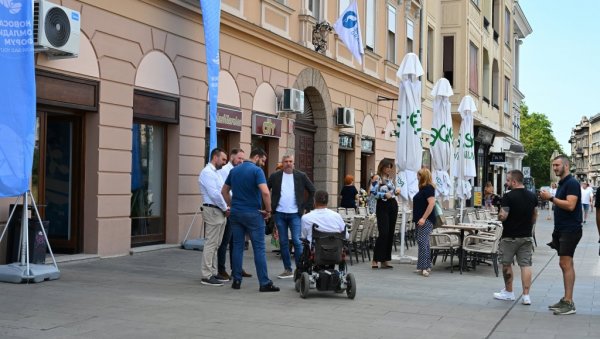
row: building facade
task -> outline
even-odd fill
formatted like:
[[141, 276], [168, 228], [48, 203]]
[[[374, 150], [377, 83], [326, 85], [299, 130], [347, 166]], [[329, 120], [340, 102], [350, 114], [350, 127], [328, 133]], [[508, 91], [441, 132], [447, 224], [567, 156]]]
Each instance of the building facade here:
[[507, 0], [442, 0], [426, 2], [426, 26], [429, 39], [423, 45], [425, 49], [435, 49], [424, 53], [428, 57], [433, 57], [433, 62], [427, 61], [427, 71], [423, 93], [430, 93], [434, 83], [441, 75], [451, 81], [455, 95], [451, 98], [454, 126], [454, 131], [458, 130], [461, 119], [457, 109], [462, 98], [466, 95], [472, 96], [480, 110], [474, 114], [475, 149], [477, 174], [475, 186], [481, 188], [489, 181], [493, 183], [498, 194], [503, 191], [505, 173], [512, 169], [521, 169], [522, 160], [526, 154], [520, 139], [520, 105], [525, 96], [519, 89], [519, 55], [523, 40], [533, 31], [517, 1]]
[[[455, 94], [451, 99], [454, 113], [463, 95], [472, 95], [481, 110], [475, 114], [478, 174], [477, 186], [495, 178], [496, 169], [489, 164], [489, 151], [509, 151], [519, 140], [514, 128], [518, 121], [513, 109], [522, 96], [515, 96], [516, 33], [519, 20], [513, 14], [519, 3], [512, 1], [441, 0], [437, 1], [399, 0], [358, 0], [358, 8], [365, 52], [362, 64], [356, 60], [335, 34], [316, 30], [317, 23], [335, 22], [350, 0], [222, 0], [217, 135], [219, 147], [264, 148], [270, 156], [264, 172], [271, 174], [284, 154], [295, 154], [296, 166], [307, 173], [318, 189], [327, 189], [335, 206], [344, 174], [354, 175], [357, 185], [364, 187], [381, 159], [395, 157], [394, 131], [398, 91], [396, 73], [405, 53], [417, 52], [423, 65], [423, 129], [430, 130], [432, 115], [432, 99], [429, 95], [435, 81], [445, 75], [452, 83]], [[38, 127], [31, 189], [45, 219], [49, 220], [51, 243], [55, 251], [66, 253], [87, 253], [108, 256], [127, 254], [132, 247], [153, 244], [177, 244], [182, 240], [201, 200], [196, 179], [208, 155], [208, 91], [201, 10], [197, 0], [134, 0], [128, 1], [64, 0], [55, 2], [81, 12], [81, 40], [79, 57], [72, 59], [50, 60], [45, 54], [37, 54]], [[285, 88], [304, 92], [304, 111], [293, 113], [280, 110]], [[350, 124], [337, 125], [337, 111], [351, 108], [355, 114]], [[431, 166], [427, 133], [423, 133], [424, 166]], [[0, 207], [0, 220], [7, 220], [9, 202], [6, 198]], [[460, 124], [459, 114], [453, 114], [455, 132]], [[190, 236], [201, 235], [199, 221]], [[508, 139], [497, 146], [494, 137]]]
[[589, 118], [590, 131], [589, 150], [589, 171], [588, 178], [592, 186], [596, 187], [600, 186], [600, 114], [597, 114]]
[[587, 181], [591, 179], [590, 156], [591, 153], [590, 140], [591, 135], [590, 122], [587, 117], [584, 116], [578, 124], [573, 128], [569, 142], [571, 145], [572, 167], [572, 171], [578, 180], [583, 181]]

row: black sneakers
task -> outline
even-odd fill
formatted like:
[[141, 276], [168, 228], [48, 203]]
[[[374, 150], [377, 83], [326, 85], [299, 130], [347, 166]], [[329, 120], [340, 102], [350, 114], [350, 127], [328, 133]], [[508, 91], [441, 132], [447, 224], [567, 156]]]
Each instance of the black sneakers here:
[[262, 292], [279, 292], [281, 288], [274, 286], [272, 282], [269, 283], [269, 284], [261, 286], [260, 287], [259, 291]]
[[211, 276], [210, 278], [205, 278], [201, 280], [201, 284], [205, 285], [214, 286], [223, 286], [223, 283], [216, 278], [215, 276]]
[[233, 282], [231, 286], [234, 289], [239, 290], [241, 286], [241, 281], [237, 280], [233, 280]]

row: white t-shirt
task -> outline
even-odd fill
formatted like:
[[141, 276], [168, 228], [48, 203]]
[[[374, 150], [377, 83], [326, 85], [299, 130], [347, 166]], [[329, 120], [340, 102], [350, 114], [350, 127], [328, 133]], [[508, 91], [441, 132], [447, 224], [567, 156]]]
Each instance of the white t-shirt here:
[[312, 230], [313, 224], [318, 224], [320, 232], [326, 232], [333, 233], [346, 232], [345, 238], [348, 239], [348, 234], [346, 230], [346, 226], [340, 214], [327, 208], [318, 208], [302, 216], [301, 223], [302, 226], [301, 231], [301, 237], [306, 239], [312, 242]]
[[584, 204], [591, 204], [591, 200], [593, 193], [593, 189], [590, 187], [585, 188], [587, 189], [582, 189], [581, 192], [581, 199], [582, 199], [581, 203]]
[[288, 174], [284, 172], [283, 175], [281, 189], [281, 194], [279, 202], [276, 208], [276, 212], [287, 213], [298, 213], [298, 207], [296, 202], [294, 182], [293, 174]]

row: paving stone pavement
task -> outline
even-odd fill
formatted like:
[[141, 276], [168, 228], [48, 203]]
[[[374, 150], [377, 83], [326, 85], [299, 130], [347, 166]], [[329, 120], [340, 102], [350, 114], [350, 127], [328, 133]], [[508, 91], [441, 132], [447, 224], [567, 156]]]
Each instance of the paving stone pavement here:
[[[553, 225], [542, 214], [537, 227], [538, 246], [534, 254], [532, 306], [525, 306], [515, 302], [494, 300], [491, 294], [503, 287], [502, 277], [495, 277], [492, 267], [484, 265], [462, 275], [448, 271], [449, 263], [437, 263], [430, 277], [424, 278], [414, 273], [415, 265], [395, 264], [393, 270], [372, 270], [367, 260], [349, 267], [357, 279], [357, 295], [355, 301], [338, 294], [312, 291], [307, 299], [300, 299], [291, 279], [280, 280], [275, 277], [283, 268], [280, 258], [274, 253], [268, 252], [269, 275], [282, 290], [278, 293], [259, 293], [256, 277], [244, 279], [241, 290], [232, 290], [229, 283], [222, 287], [200, 285], [201, 252], [172, 249], [141, 253], [130, 256], [63, 263], [59, 265], [62, 275], [59, 280], [30, 284], [0, 283], [0, 338], [279, 338], [315, 337], [336, 338], [568, 338], [598, 338], [600, 334], [600, 271], [596, 226], [594, 222], [584, 225], [584, 236], [575, 254], [576, 280], [575, 293], [576, 315], [554, 316], [546, 307], [562, 297], [563, 287], [557, 256], [544, 244], [549, 241]], [[255, 273], [250, 251], [246, 251], [244, 268]], [[517, 268], [514, 287], [517, 295], [521, 294], [520, 277]], [[408, 255], [416, 255], [416, 247], [410, 247]]]

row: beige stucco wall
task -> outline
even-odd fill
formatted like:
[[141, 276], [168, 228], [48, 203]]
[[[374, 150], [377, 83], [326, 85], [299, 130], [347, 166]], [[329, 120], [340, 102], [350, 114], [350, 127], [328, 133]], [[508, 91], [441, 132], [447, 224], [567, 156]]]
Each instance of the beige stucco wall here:
[[[109, 256], [127, 254], [130, 248], [131, 223], [130, 218], [131, 126], [133, 119], [133, 91], [137, 88], [180, 97], [180, 121], [178, 125], [169, 125], [167, 142], [166, 243], [177, 243], [181, 241], [201, 199], [198, 191], [197, 176], [205, 161], [206, 103], [208, 91], [201, 19], [196, 1], [167, 0], [123, 1], [64, 0], [61, 4], [81, 11], [83, 40], [79, 59], [49, 61], [40, 56], [36, 67], [100, 81], [100, 103], [98, 112], [85, 114], [85, 145], [84, 252]], [[221, 33], [221, 80], [219, 103], [241, 108], [243, 115], [243, 126], [238, 145], [248, 150], [251, 142], [252, 111], [277, 115], [270, 104], [274, 97], [280, 97], [284, 88], [294, 87], [311, 93], [317, 131], [315, 137], [315, 183], [332, 193], [331, 201], [337, 201], [338, 139], [341, 132], [355, 134], [355, 148], [347, 164], [359, 185], [361, 164], [360, 139], [362, 135], [376, 138], [375, 154], [368, 159], [368, 169], [374, 169], [382, 158], [395, 156], [395, 138], [388, 136], [398, 108], [397, 102], [377, 101], [377, 96], [397, 97], [398, 91], [395, 74], [399, 65], [385, 60], [386, 35], [378, 31], [373, 52], [367, 52], [364, 65], [358, 65], [334, 33], [329, 35], [329, 51], [323, 56], [310, 49], [312, 36], [305, 34], [312, 21], [301, 8], [304, 1], [290, 0], [285, 7], [272, 0], [259, 1], [260, 7], [248, 0], [229, 0], [223, 2]], [[426, 13], [425, 23], [436, 27], [435, 81], [441, 76], [441, 34], [454, 34], [456, 52], [454, 108], [467, 92], [468, 39], [484, 43], [477, 31], [468, 31], [465, 24], [467, 17], [475, 15], [467, 2], [461, 1], [422, 2]], [[416, 17], [418, 1], [411, 1], [409, 13], [405, 4], [397, 7], [397, 64], [401, 61], [404, 51], [407, 17], [415, 23], [415, 51], [419, 51], [420, 17]], [[297, 118], [294, 114], [281, 114], [283, 134], [271, 151], [276, 159], [294, 149], [293, 121]], [[334, 112], [339, 107], [354, 107], [356, 127], [342, 129], [334, 125]], [[431, 129], [431, 83], [423, 80], [423, 128]], [[334, 22], [338, 14], [337, 2], [329, 1], [325, 12], [328, 22]], [[385, 13], [386, 2], [377, 1], [377, 14]], [[364, 3], [359, 1], [359, 15], [365, 16]], [[195, 228], [190, 236], [199, 236], [200, 230]], [[459, 119], [454, 121], [454, 129], [458, 131]], [[483, 124], [487, 112], [478, 117]], [[499, 62], [506, 59], [502, 54], [497, 54]]]

